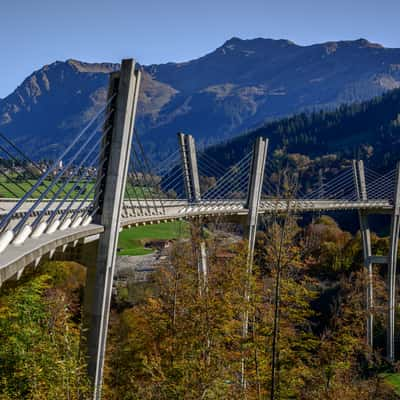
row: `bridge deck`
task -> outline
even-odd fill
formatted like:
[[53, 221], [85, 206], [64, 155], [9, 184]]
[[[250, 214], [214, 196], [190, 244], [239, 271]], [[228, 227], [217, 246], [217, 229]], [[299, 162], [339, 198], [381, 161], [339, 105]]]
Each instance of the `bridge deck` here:
[[[246, 216], [248, 211], [240, 200], [203, 201], [196, 204], [189, 204], [184, 200], [163, 201], [164, 208], [162, 210], [161, 201], [157, 200], [157, 210], [153, 209], [139, 211], [137, 205], [131, 202], [125, 202], [122, 213], [121, 228], [144, 224], [159, 223], [159, 222], [200, 217], [214, 218], [218, 217], [229, 218], [233, 216], [240, 217]], [[37, 238], [30, 237], [21, 245], [9, 245], [0, 255], [0, 283], [4, 282], [12, 277], [21, 273], [25, 267], [44, 255], [58, 248], [85, 238], [100, 234], [103, 230], [103, 226], [92, 224], [56, 231], [51, 234], [43, 234]], [[262, 201], [260, 205], [259, 214], [268, 214], [278, 212], [285, 212], [289, 208], [296, 213], [320, 211], [362, 210], [374, 213], [388, 213], [393, 209], [393, 205], [387, 200], [358, 201], [306, 200], [297, 199], [293, 200], [279, 200], [271, 199]], [[0, 205], [3, 213], [12, 208], [16, 200], [0, 200]], [[30, 208], [28, 203], [17, 218], [14, 223]], [[38, 206], [37, 213], [46, 206], [46, 201]]]

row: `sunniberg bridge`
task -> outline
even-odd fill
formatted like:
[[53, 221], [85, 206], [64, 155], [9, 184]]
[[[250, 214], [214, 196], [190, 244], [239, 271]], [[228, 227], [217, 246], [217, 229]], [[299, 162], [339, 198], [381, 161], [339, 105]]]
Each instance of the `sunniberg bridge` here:
[[[330, 181], [319, 185], [315, 190], [287, 198], [278, 195], [269, 178], [271, 171], [266, 163], [268, 139], [257, 138], [252, 152], [228, 170], [203, 152], [197, 154], [193, 136], [178, 133], [179, 149], [160, 165], [159, 169], [152, 169], [134, 128], [134, 123], [141, 74], [132, 60], [123, 60], [120, 72], [111, 75], [107, 102], [87, 124], [51, 166], [37, 165], [5, 136], [1, 135], [0, 147], [3, 163], [0, 167], [0, 185], [7, 198], [0, 199], [0, 285], [10, 279], [19, 279], [26, 267], [35, 267], [45, 258], [65, 257], [82, 262], [88, 269], [85, 302], [85, 311], [88, 328], [87, 346], [89, 374], [93, 380], [95, 400], [100, 398], [105, 348], [118, 236], [120, 229], [138, 225], [193, 218], [205, 221], [217, 218], [242, 223], [248, 243], [248, 271], [251, 271], [258, 215], [272, 213], [358, 210], [363, 246], [364, 260], [368, 281], [366, 306], [369, 311], [367, 323], [367, 342], [373, 346], [373, 300], [372, 267], [374, 263], [388, 265], [389, 316], [387, 330], [387, 358], [394, 361], [395, 293], [396, 264], [399, 232], [400, 190], [399, 168], [384, 175], [380, 175], [364, 167], [362, 161], [355, 161]], [[372, 255], [368, 214], [390, 214], [391, 218], [389, 255], [384, 256]], [[203, 194], [200, 190], [200, 176], [219, 177]], [[200, 252], [202, 273], [206, 274], [205, 246], [202, 242]]]

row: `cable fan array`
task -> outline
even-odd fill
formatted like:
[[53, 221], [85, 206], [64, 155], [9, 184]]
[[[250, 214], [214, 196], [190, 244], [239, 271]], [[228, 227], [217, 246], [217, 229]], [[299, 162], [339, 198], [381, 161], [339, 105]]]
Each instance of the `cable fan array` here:
[[369, 180], [367, 187], [367, 198], [370, 200], [386, 200], [393, 201], [394, 195], [397, 169], [394, 169], [383, 175], [379, 175], [379, 174], [371, 170], [366, 169], [366, 173], [368, 170]]
[[336, 200], [353, 201], [357, 200], [357, 191], [355, 181], [354, 173], [352, 167], [348, 167], [343, 169], [340, 173], [331, 180], [325, 183], [321, 182], [317, 184], [315, 188], [307, 193], [302, 197], [305, 200]]
[[[262, 191], [262, 199], [280, 199], [293, 196], [293, 195], [298, 196], [303, 194], [297, 189], [298, 184], [297, 179], [293, 179], [294, 177], [289, 176], [284, 169], [277, 168], [273, 160], [268, 159], [265, 166], [265, 170]], [[296, 193], [292, 193], [295, 187], [296, 189]]]
[[202, 195], [202, 200], [209, 202], [231, 201], [234, 202], [245, 199], [249, 182], [252, 154], [248, 153], [238, 162], [232, 166], [217, 180], [215, 184]]
[[351, 206], [353, 209], [359, 201], [375, 201], [388, 203], [393, 201], [394, 195], [396, 176], [396, 170], [393, 170], [384, 175], [382, 175], [368, 168], [364, 168], [364, 173], [366, 192], [366, 199], [362, 200], [361, 191], [360, 184], [352, 166], [343, 168], [336, 176], [326, 182], [320, 170], [318, 178], [318, 183], [310, 190], [305, 193], [298, 189], [300, 178], [297, 174], [293, 174], [291, 183], [284, 169], [280, 170], [274, 165], [272, 160], [266, 163], [266, 170], [263, 185], [262, 206], [263, 210], [281, 208], [286, 208], [289, 200], [291, 201], [291, 206], [302, 210], [320, 208], [339, 208]]
[[[342, 169], [338, 175], [328, 182], [316, 185], [316, 187], [301, 198], [305, 200], [331, 200], [347, 202], [360, 200], [357, 186], [361, 184], [356, 181], [355, 174], [352, 166]], [[364, 168], [364, 174], [367, 198], [366, 201], [371, 200], [385, 200], [392, 201], [394, 193], [396, 174], [396, 170], [392, 170], [384, 175], [382, 175], [368, 168]]]
[[[5, 135], [0, 132], [0, 198], [7, 199], [19, 199], [29, 191], [34, 185], [46, 167], [47, 167], [45, 163], [38, 163], [32, 160], [28, 155], [18, 148], [16, 144]], [[32, 196], [36, 197], [42, 194], [43, 188], [39, 186], [32, 194]], [[55, 196], [55, 191], [52, 189], [47, 197]]]
[[165, 214], [165, 196], [161, 189], [160, 184], [161, 179], [157, 172], [154, 171], [148, 158], [147, 158], [139, 137], [138, 132], [134, 129], [131, 147], [131, 153], [129, 163], [125, 193], [125, 200], [122, 211], [122, 216], [127, 218], [132, 217], [155, 215], [160, 215]]
[[[13, 175], [13, 179], [21, 179], [21, 175], [27, 179], [24, 184], [24, 191], [8, 213], [2, 216], [0, 223], [0, 252], [10, 243], [20, 245], [29, 237], [37, 238], [44, 233], [52, 233], [56, 231], [89, 224], [97, 210], [96, 205], [101, 192], [100, 183], [104, 177], [98, 177], [98, 171], [102, 171], [102, 164], [106, 161], [103, 153], [107, 151], [108, 143], [106, 138], [112, 127], [107, 123], [114, 111], [112, 104], [115, 97], [111, 97], [79, 133], [56, 160], [50, 165], [42, 166], [29, 159], [19, 150], [20, 164], [26, 166], [27, 174], [16, 168], [16, 160], [9, 155], [10, 166], [7, 175]], [[9, 140], [9, 149], [13, 148], [15, 152], [10, 154], [16, 155], [17, 147]], [[14, 171], [14, 175], [9, 171]]]
[[225, 175], [227, 168], [219, 162], [215, 160], [206, 153], [202, 152], [196, 156], [197, 158], [199, 173], [200, 176], [213, 178], [218, 179]]
[[[113, 96], [95, 115], [52, 164], [33, 161], [8, 138], [0, 132], [0, 192], [3, 200], [12, 205], [11, 210], [2, 214], [0, 222], [0, 252], [10, 243], [21, 244], [29, 237], [37, 238], [44, 234], [90, 224], [94, 215], [99, 209], [98, 201], [102, 192], [103, 172], [109, 145], [110, 121], [113, 110]], [[223, 208], [234, 211], [244, 207], [251, 177], [252, 151], [235, 164], [227, 168], [203, 151], [197, 154], [197, 164], [202, 195], [194, 204], [189, 204], [185, 191], [185, 173], [179, 149], [171, 154], [155, 168], [147, 157], [138, 133], [135, 129], [132, 133], [131, 149], [125, 191], [125, 200], [122, 206], [122, 217], [128, 219], [166, 215], [170, 213], [188, 213], [202, 207], [206, 210]], [[288, 200], [294, 200], [297, 208], [308, 209], [327, 201], [345, 205], [360, 201], [393, 201], [397, 170], [381, 175], [368, 168], [364, 169], [367, 200], [360, 200], [357, 178], [352, 167], [343, 168], [337, 176], [325, 183], [321, 173], [318, 184], [304, 194], [297, 188], [300, 178], [295, 174], [293, 183], [284, 170], [278, 170], [273, 160], [267, 161], [264, 174], [261, 209], [265, 211], [273, 206], [284, 207]]]
[[159, 178], [160, 182], [159, 187], [163, 197], [170, 200], [179, 199], [185, 199], [184, 178], [184, 172], [182, 166], [180, 152], [181, 151], [177, 150], [169, 156], [155, 169], [155, 173]]

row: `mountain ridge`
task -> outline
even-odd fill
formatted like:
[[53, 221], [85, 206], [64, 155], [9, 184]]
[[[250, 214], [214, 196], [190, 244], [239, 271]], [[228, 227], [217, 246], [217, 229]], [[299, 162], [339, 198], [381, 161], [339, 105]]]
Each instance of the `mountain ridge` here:
[[[143, 66], [143, 77], [138, 110], [137, 127], [148, 150], [155, 157], [161, 157], [175, 147], [175, 132], [184, 131], [194, 134], [200, 145], [214, 144], [261, 125], [266, 121], [317, 109], [333, 109], [341, 104], [367, 100], [400, 86], [400, 49], [390, 49], [364, 39], [327, 42], [303, 46], [285, 39], [242, 39], [233, 37], [213, 51], [199, 58], [179, 63], [154, 64]], [[51, 156], [60, 150], [60, 144], [55, 140], [61, 136], [66, 143], [106, 101], [108, 73], [118, 69], [118, 63], [88, 63], [73, 59], [49, 64], [31, 74], [14, 92], [0, 101], [0, 130], [11, 136], [27, 150], [32, 149], [36, 157]], [[163, 143], [161, 152], [158, 145], [161, 139]]]

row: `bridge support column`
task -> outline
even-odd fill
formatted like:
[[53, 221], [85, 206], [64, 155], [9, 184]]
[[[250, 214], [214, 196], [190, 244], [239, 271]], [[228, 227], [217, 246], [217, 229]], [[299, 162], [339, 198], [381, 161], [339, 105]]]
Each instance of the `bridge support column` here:
[[395, 323], [396, 301], [396, 284], [397, 262], [397, 258], [399, 238], [400, 218], [400, 162], [397, 166], [394, 195], [393, 201], [394, 205], [393, 213], [391, 218], [390, 241], [389, 255], [388, 276], [389, 299], [388, 316], [387, 339], [387, 358], [391, 361], [395, 361]]
[[[363, 211], [359, 211], [359, 216], [360, 230], [362, 241], [364, 265], [367, 278], [366, 300], [367, 318], [367, 327], [366, 331], [367, 341], [367, 345], [373, 350], [373, 338], [374, 334], [373, 327], [374, 320], [373, 313], [373, 273], [372, 254], [370, 230], [368, 220], [368, 214]], [[357, 161], [353, 159], [353, 168], [358, 200], [364, 201], [368, 201], [364, 168], [364, 164], [362, 160]]]
[[190, 231], [192, 240], [192, 246], [194, 257], [197, 261], [198, 283], [198, 291], [201, 296], [207, 289], [207, 279], [208, 271], [207, 254], [207, 250], [206, 243], [204, 235], [204, 228], [203, 223], [201, 217], [194, 219], [191, 223], [191, 227]]
[[136, 107], [138, 98], [140, 79], [140, 71], [135, 69], [135, 62], [131, 60], [122, 60], [120, 73], [111, 74], [109, 94], [109, 98], [113, 98], [110, 107], [114, 111], [106, 125], [112, 127], [103, 142], [104, 155], [105, 159], [98, 173], [98, 179], [100, 179], [98, 202], [94, 221], [104, 226], [104, 231], [100, 236], [97, 252], [96, 270], [88, 271], [86, 299], [85, 301], [87, 308], [85, 312], [88, 326], [87, 341], [88, 371], [94, 387], [93, 399], [97, 400], [101, 398], [101, 390], [111, 298], [121, 212], [124, 197]]
[[204, 239], [204, 230], [202, 226], [201, 231], [201, 238], [199, 248], [200, 246], [199, 264], [199, 268], [201, 273], [202, 281], [201, 283], [205, 291], [207, 288], [207, 277], [208, 273], [207, 254], [207, 250], [206, 243]]
[[[258, 213], [262, 190], [268, 145], [268, 139], [258, 137], [254, 145], [248, 190], [247, 196], [246, 207], [248, 210], [248, 214], [244, 232], [245, 236], [248, 240], [248, 251], [246, 265], [246, 273], [249, 278], [252, 272], [256, 235], [258, 223]], [[242, 336], [246, 338], [248, 334], [249, 315], [247, 309], [243, 316]], [[244, 389], [246, 385], [245, 372], [245, 362], [243, 358], [242, 361], [241, 382]], [[249, 279], [247, 279], [245, 290], [245, 302], [248, 303], [250, 299]]]
[[245, 234], [248, 240], [248, 252], [247, 263], [249, 274], [251, 272], [254, 254], [255, 242], [258, 220], [258, 212], [261, 196], [264, 177], [264, 173], [267, 154], [268, 143], [268, 139], [258, 137], [254, 146], [253, 153], [247, 197], [246, 206], [248, 213], [246, 224]]
[[[199, 180], [197, 159], [195, 141], [192, 135], [182, 133], [178, 133], [178, 140], [181, 154], [182, 166], [184, 173], [184, 180], [186, 196], [189, 203], [198, 203], [201, 199], [200, 185]], [[198, 237], [198, 245], [199, 249], [198, 254], [198, 272], [200, 283], [199, 288], [205, 288], [207, 280], [207, 256], [206, 243], [204, 239], [204, 230], [200, 221], [194, 229], [192, 229], [192, 233]]]

